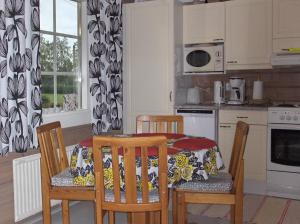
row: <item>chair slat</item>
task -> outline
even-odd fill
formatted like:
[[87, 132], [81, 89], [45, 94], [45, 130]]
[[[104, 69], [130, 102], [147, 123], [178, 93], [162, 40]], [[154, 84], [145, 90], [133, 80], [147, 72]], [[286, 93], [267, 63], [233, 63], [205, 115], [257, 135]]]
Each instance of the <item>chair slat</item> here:
[[136, 179], [136, 170], [135, 151], [135, 147], [127, 147], [123, 150], [125, 150], [124, 156], [125, 176], [125, 188], [126, 186], [125, 194], [126, 202], [129, 203], [135, 203], [137, 202]]
[[142, 172], [142, 177], [141, 175], [142, 181], [142, 193], [143, 203], [145, 203], [149, 202], [149, 195], [148, 178], [148, 148], [144, 147], [142, 147], [141, 150], [141, 154]]
[[115, 202], [119, 203], [121, 201], [120, 192], [120, 177], [119, 166], [119, 162], [118, 147], [116, 146], [112, 146], [111, 153], [112, 151], [112, 162], [113, 176], [114, 192]]
[[[137, 128], [137, 133], [177, 133], [182, 134], [183, 132], [183, 117], [178, 115], [139, 115], [136, 120]], [[144, 126], [140, 123], [145, 123], [150, 124], [148, 128], [142, 127]]]

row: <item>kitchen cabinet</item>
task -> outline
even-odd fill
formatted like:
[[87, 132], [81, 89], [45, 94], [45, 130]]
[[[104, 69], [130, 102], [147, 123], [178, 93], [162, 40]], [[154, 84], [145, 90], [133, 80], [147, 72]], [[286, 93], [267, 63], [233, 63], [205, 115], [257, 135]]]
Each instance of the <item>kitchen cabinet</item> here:
[[245, 0], [241, 1], [235, 0], [237, 1], [229, 1], [225, 3], [226, 15], [226, 38], [225, 45], [226, 57], [225, 64], [227, 70], [246, 69], [267, 69], [272, 67], [270, 62], [272, 50], [272, 0]]
[[173, 114], [173, 96], [174, 82], [176, 45], [182, 49], [182, 28], [176, 23], [183, 20], [178, 18], [182, 12], [182, 6], [175, 1], [171, 0], [160, 0], [153, 1], [125, 4], [123, 8], [124, 44], [123, 80], [124, 84], [124, 133], [135, 133], [135, 122], [137, 115], [144, 114]]
[[185, 5], [183, 8], [183, 40], [184, 44], [206, 43], [217, 42], [224, 42], [225, 36], [225, 6], [224, 2], [218, 2], [216, 3], [203, 4], [189, 5]]
[[267, 111], [233, 110], [219, 110], [219, 145], [221, 152], [225, 165], [226, 170], [228, 170], [236, 127], [236, 123], [238, 120], [242, 120], [250, 125], [244, 156], [245, 162], [245, 179], [259, 181], [266, 181], [266, 160], [267, 138]]
[[298, 0], [273, 0], [273, 38], [291, 38], [296, 37], [300, 38], [300, 25], [299, 27], [300, 21], [300, 1]]
[[273, 0], [273, 53], [282, 53], [287, 52], [288, 49], [293, 48], [300, 48], [300, 12], [299, 14], [300, 8], [300, 0]]

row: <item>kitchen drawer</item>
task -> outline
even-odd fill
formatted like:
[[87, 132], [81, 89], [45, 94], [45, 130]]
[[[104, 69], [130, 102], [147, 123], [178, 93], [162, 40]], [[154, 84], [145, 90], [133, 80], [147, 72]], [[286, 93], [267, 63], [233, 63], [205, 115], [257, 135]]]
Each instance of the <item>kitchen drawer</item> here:
[[256, 111], [250, 110], [252, 111], [244, 110], [220, 110], [219, 113], [219, 123], [236, 123], [240, 120], [245, 122], [249, 124], [267, 125], [267, 111]]

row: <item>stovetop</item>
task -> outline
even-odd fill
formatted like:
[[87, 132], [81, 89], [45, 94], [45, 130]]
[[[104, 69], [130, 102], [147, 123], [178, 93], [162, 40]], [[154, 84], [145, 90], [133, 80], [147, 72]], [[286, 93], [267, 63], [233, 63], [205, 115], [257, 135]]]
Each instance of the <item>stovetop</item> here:
[[298, 102], [274, 102], [271, 107], [268, 108], [268, 123], [279, 124], [289, 124], [300, 125], [300, 103]]

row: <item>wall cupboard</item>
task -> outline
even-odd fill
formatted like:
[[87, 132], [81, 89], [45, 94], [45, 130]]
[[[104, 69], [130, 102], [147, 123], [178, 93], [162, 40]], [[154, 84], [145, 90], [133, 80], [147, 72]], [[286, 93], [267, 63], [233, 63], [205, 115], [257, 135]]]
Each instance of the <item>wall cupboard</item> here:
[[218, 3], [203, 4], [191, 5], [187, 5], [183, 6], [183, 43], [186, 44], [203, 43], [220, 42], [224, 42], [225, 36], [225, 6], [224, 2], [216, 2]]
[[226, 61], [226, 70], [255, 69], [267, 69], [272, 67], [270, 62], [272, 50], [272, 0], [245, 0], [243, 1], [230, 1], [226, 2], [226, 37], [225, 41]]
[[273, 0], [273, 53], [282, 53], [286, 52], [291, 48], [300, 48], [300, 25], [299, 27], [300, 21], [300, 0]]

